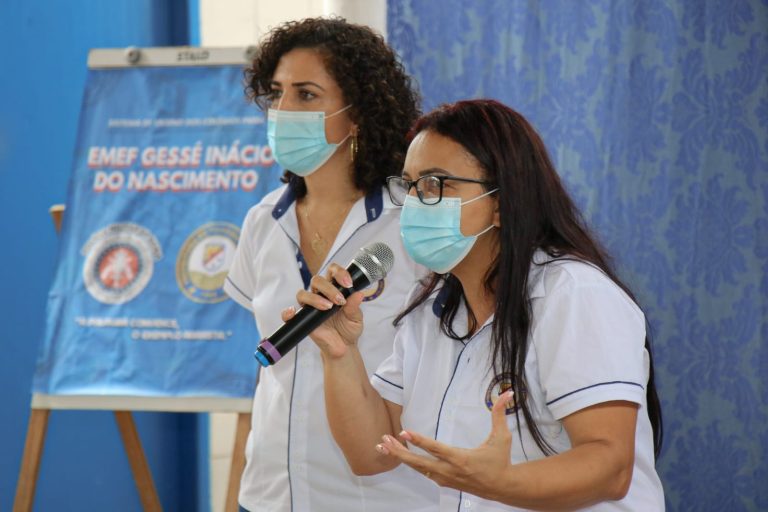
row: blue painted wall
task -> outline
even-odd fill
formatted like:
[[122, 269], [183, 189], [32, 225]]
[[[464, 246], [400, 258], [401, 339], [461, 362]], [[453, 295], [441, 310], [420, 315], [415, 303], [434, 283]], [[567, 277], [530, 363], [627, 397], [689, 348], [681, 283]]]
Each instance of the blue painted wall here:
[[[0, 46], [4, 56], [0, 72], [0, 240], [4, 241], [0, 257], [0, 325], [0, 382], [3, 419], [0, 423], [0, 510], [11, 510], [29, 414], [31, 381], [44, 321], [46, 296], [56, 262], [57, 238], [48, 211], [49, 205], [65, 202], [89, 48], [182, 45], [197, 41], [196, 16], [188, 15], [197, 8], [196, 0], [130, 0], [47, 2], [4, 0], [0, 4]], [[52, 411], [35, 501], [35, 510], [79, 511], [86, 510], [139, 510], [140, 504], [112, 414], [108, 412]], [[207, 510], [207, 469], [205, 416], [142, 412], [135, 416], [164, 510]]]

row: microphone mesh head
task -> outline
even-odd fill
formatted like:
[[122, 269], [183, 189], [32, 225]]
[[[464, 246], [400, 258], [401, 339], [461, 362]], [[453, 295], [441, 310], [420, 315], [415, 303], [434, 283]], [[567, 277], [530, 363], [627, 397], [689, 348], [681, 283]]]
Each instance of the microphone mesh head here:
[[392, 268], [394, 263], [394, 255], [392, 250], [385, 244], [381, 242], [375, 242], [360, 249], [352, 261], [359, 266], [366, 274], [370, 278], [370, 282], [373, 283], [385, 277]]

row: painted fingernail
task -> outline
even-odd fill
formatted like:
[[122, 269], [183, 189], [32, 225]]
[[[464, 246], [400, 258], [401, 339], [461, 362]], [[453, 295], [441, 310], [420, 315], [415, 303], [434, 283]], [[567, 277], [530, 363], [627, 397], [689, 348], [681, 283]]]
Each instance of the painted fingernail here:
[[399, 433], [399, 437], [403, 439], [410, 440], [412, 439], [410, 434], [406, 431], [404, 430]]
[[514, 397], [514, 392], [511, 390], [510, 390], [506, 392], [506, 402], [508, 403], [512, 401]]
[[389, 454], [389, 450], [382, 444], [377, 444], [375, 448], [379, 453], [387, 455]]
[[326, 310], [331, 309], [334, 305], [333, 303], [327, 300], [324, 300], [321, 304], [322, 308]]
[[346, 301], [343, 295], [339, 294], [337, 294], [335, 298], [337, 304], [342, 305], [346, 304]]
[[293, 306], [289, 306], [291, 307], [288, 307], [283, 310], [282, 309], [282, 314], [294, 313], [295, 312], [295, 308]]
[[353, 286], [353, 283], [351, 278], [350, 277], [346, 277], [342, 279], [343, 283], [342, 283], [345, 287], [350, 288]]

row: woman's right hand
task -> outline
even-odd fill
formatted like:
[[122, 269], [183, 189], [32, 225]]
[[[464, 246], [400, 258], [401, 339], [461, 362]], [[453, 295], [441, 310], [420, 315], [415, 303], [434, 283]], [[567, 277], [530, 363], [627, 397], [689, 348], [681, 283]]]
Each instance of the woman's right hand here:
[[[363, 329], [363, 316], [360, 307], [363, 295], [360, 291], [349, 296], [346, 300], [334, 284], [333, 280], [345, 287], [352, 287], [352, 279], [347, 270], [336, 264], [331, 264], [325, 277], [317, 275], [312, 278], [310, 285], [310, 290], [302, 290], [297, 293], [296, 297], [299, 304], [311, 306], [319, 310], [327, 310], [336, 305], [344, 306], [310, 334], [310, 338], [316, 343], [325, 356], [333, 358], [343, 357], [347, 352], [350, 346], [355, 345]], [[287, 321], [295, 315], [296, 311], [291, 307], [281, 313], [282, 321]]]

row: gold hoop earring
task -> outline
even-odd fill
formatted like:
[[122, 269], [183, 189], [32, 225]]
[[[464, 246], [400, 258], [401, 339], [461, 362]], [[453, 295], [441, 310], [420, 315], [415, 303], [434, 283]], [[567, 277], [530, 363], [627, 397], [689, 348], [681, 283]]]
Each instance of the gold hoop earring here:
[[353, 164], [357, 155], [358, 149], [358, 144], [357, 135], [356, 133], [352, 135], [350, 145], [350, 160]]

